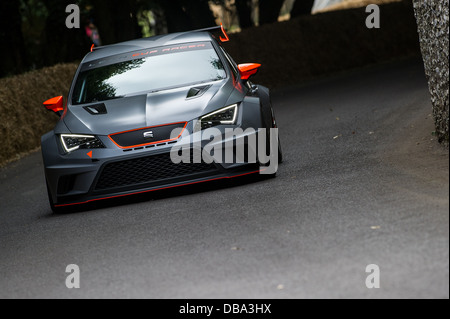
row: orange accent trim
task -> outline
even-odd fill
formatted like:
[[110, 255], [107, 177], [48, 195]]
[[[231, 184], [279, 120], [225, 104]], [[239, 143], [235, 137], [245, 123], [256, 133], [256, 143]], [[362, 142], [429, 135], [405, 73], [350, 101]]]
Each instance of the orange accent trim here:
[[253, 75], [257, 73], [259, 68], [261, 67], [261, 64], [253, 63], [248, 63], [244, 64], [239, 64], [238, 67], [239, 70], [241, 75], [241, 79], [243, 80], [247, 80]]
[[221, 28], [222, 32], [225, 37], [224, 39], [221, 35], [219, 38], [221, 41], [222, 42], [228, 42], [229, 40], [228, 34], [226, 32], [224, 27], [222, 23], [221, 24]]
[[[140, 128], [126, 131], [115, 133], [108, 135], [108, 136], [115, 145], [122, 149], [125, 149], [138, 147], [156, 144], [169, 142], [174, 141], [180, 138], [182, 135], [187, 126], [188, 122], [179, 122], [175, 123], [165, 124], [149, 127]], [[176, 125], [174, 124], [184, 124], [184, 126], [181, 132], [176, 138], [164, 140], [156, 141], [148, 143], [130, 146], [121, 146], [114, 141], [112, 137], [112, 136], [120, 134], [148, 129], [166, 126], [172, 125]]]
[[95, 199], [88, 200], [83, 202], [67, 204], [57, 205], [54, 206], [56, 207], [64, 207], [78, 205], [87, 204], [91, 202], [95, 202], [97, 201], [110, 199], [119, 198], [127, 196], [135, 195], [152, 192], [155, 191], [168, 189], [185, 186], [193, 185], [201, 183], [209, 182], [217, 180], [228, 179], [235, 178], [262, 172], [262, 171], [266, 169], [260, 170], [242, 174], [231, 176], [227, 176], [210, 179], [202, 181], [193, 182], [184, 184], [177, 185], [164, 187], [160, 188], [137, 192], [126, 194], [107, 197]]
[[62, 111], [64, 110], [63, 103], [63, 96], [59, 96], [48, 100], [43, 103], [45, 107], [49, 110], [56, 112]]
[[95, 47], [95, 44], [92, 44], [91, 49], [90, 47], [90, 52], [94, 52], [93, 51]]

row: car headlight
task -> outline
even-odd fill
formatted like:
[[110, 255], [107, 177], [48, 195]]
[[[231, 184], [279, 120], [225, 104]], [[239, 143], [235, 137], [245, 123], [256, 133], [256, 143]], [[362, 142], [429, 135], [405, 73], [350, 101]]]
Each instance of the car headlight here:
[[95, 136], [89, 135], [65, 134], [60, 135], [62, 145], [65, 151], [69, 153], [79, 149], [88, 149], [105, 148], [104, 144]]
[[201, 130], [218, 125], [225, 124], [235, 124], [237, 116], [238, 105], [235, 104], [218, 110], [214, 112], [208, 114], [200, 118], [199, 121], [201, 124]]

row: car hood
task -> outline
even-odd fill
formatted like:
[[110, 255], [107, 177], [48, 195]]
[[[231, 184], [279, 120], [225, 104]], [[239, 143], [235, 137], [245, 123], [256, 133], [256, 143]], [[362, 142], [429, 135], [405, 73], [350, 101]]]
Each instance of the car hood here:
[[[226, 106], [228, 100], [233, 90], [233, 85], [228, 81], [213, 82], [215, 83], [197, 85], [132, 96], [90, 104], [69, 106], [63, 120], [67, 127], [72, 133], [81, 134], [108, 135], [114, 133], [154, 126], [180, 122], [187, 122], [220, 108]], [[106, 114], [92, 114], [86, 110], [86, 107], [98, 105], [103, 103], [106, 109]], [[208, 88], [194, 97], [188, 98], [188, 92], [193, 88], [198, 88], [204, 87]]]

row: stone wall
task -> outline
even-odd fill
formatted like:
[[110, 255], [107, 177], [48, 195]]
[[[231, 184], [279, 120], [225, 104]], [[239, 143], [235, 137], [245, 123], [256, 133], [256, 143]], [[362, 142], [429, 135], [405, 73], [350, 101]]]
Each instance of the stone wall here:
[[449, 0], [413, 0], [415, 14], [417, 22], [421, 49], [424, 62], [425, 70], [428, 80], [431, 96], [436, 127], [436, 134], [440, 142], [448, 145], [449, 141]]

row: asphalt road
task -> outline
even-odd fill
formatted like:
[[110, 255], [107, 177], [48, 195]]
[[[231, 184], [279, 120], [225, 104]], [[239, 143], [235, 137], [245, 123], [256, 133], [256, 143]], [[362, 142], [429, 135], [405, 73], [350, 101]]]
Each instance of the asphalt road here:
[[[53, 215], [48, 205], [40, 153], [33, 154], [0, 170], [0, 298], [375, 298], [449, 298], [449, 150], [442, 149], [434, 139], [430, 99], [422, 67], [416, 60], [361, 70], [276, 91], [273, 97], [285, 158], [275, 179], [257, 180], [244, 178], [234, 182], [209, 184], [194, 188], [189, 187], [106, 203], [88, 210], [64, 215]], [[66, 267], [76, 263], [81, 269], [81, 288], [69, 290], [65, 287]], [[380, 289], [368, 289], [365, 284], [369, 263], [380, 267]]]

